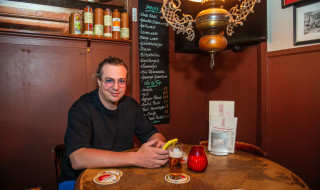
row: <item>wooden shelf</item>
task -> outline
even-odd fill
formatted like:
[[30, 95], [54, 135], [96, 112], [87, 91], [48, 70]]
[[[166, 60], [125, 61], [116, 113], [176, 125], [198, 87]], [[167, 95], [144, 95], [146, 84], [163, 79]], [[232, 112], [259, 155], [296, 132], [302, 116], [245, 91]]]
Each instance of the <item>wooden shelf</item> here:
[[80, 40], [86, 40], [89, 44], [86, 46], [90, 47], [90, 42], [92, 41], [96, 41], [110, 43], [110, 42], [117, 43], [132, 43], [132, 40], [128, 40], [116, 39], [101, 37], [88, 36], [80, 35], [75, 35], [65, 34], [67, 35], [53, 33], [45, 32], [34, 32], [19, 30], [10, 29], [6, 29], [0, 28], [0, 34], [8, 35], [21, 36], [27, 36], [45, 38], [57, 38], [61, 39]]
[[123, 7], [121, 8], [125, 7], [125, 1], [121, 0], [94, 0], [90, 1], [86, 0], [62, 0], [64, 1], [58, 0], [11, 0], [9, 1], [13, 3], [16, 2], [21, 2], [29, 4], [38, 5], [45, 5], [50, 6], [67, 8], [76, 9], [82, 9], [88, 5], [89, 5], [93, 7], [98, 7], [98, 6], [102, 8]]
[[38, 35], [42, 37], [57, 38], [84, 39], [88, 41], [88, 46], [90, 46], [90, 42], [94, 40], [120, 42], [127, 42], [131, 43], [131, 40], [118, 40], [102, 37], [98, 37], [78, 35], [69, 35], [69, 19], [70, 13], [76, 10], [81, 13], [86, 5], [92, 6], [93, 8], [98, 6], [102, 8], [118, 8], [119, 11], [124, 8], [125, 4], [122, 0], [96, 0], [92, 3], [84, 0], [67, 0], [63, 1], [57, 0], [46, 0], [42, 1], [36, 0], [25, 0], [21, 1], [17, 0], [18, 1], [7, 1], [0, 4], [0, 31], [8, 34], [32, 36]]

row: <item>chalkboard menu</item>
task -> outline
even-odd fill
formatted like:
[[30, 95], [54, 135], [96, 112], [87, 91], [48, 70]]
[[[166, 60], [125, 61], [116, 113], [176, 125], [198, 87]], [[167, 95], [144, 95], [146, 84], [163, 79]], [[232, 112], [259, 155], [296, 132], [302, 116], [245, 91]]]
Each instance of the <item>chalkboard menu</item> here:
[[169, 36], [168, 28], [164, 19], [160, 19], [162, 15], [161, 11], [162, 3], [159, 3], [146, 0], [139, 0], [138, 12], [139, 54], [139, 67], [140, 89], [140, 103], [144, 113], [153, 124], [160, 124], [169, 123], [170, 118], [169, 99], [169, 52], [168, 48], [169, 46], [168, 42]]

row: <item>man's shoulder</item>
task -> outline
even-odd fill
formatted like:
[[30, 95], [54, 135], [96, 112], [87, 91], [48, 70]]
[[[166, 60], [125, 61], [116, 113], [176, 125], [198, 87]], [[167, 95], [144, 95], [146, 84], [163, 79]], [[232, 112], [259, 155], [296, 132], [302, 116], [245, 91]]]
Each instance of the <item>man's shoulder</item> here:
[[139, 104], [133, 97], [125, 95], [119, 102], [119, 103], [123, 103], [130, 104], [139, 105]]
[[133, 108], [137, 108], [140, 107], [139, 103], [132, 97], [131, 96], [127, 96], [125, 95], [119, 102], [118, 106], [127, 108], [129, 107]]
[[96, 99], [97, 93], [97, 89], [92, 91], [82, 95], [79, 99], [81, 101], [91, 101], [95, 99]]
[[93, 105], [96, 100], [96, 90], [93, 91], [85, 94], [83, 94], [77, 101], [76, 100], [72, 106], [73, 107], [81, 107], [86, 106]]

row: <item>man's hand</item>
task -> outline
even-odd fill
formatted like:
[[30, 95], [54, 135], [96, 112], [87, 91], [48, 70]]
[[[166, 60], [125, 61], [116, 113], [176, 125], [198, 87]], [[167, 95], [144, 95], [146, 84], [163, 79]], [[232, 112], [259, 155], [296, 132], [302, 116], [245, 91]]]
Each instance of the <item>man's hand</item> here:
[[168, 150], [165, 150], [156, 146], [160, 145], [159, 140], [155, 139], [156, 140], [152, 140], [142, 145], [140, 149], [137, 151], [133, 159], [134, 159], [134, 165], [147, 168], [156, 168], [161, 166], [167, 163], [169, 155], [168, 154]]
[[158, 140], [155, 146], [157, 148], [163, 147], [165, 145], [166, 141], [165, 137], [160, 133], [156, 133], [150, 137], [149, 140], [149, 141], [152, 140]]

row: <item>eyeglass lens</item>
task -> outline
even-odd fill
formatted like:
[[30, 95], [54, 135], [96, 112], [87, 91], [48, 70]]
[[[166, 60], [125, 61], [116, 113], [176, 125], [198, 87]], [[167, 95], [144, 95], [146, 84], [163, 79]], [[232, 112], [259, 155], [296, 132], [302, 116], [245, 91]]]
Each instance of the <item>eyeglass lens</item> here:
[[[111, 78], [106, 78], [105, 81], [106, 85], [109, 87], [113, 86], [115, 84], [115, 80]], [[126, 79], [120, 79], [116, 82], [118, 82], [119, 87], [123, 87], [126, 86], [127, 82]]]

